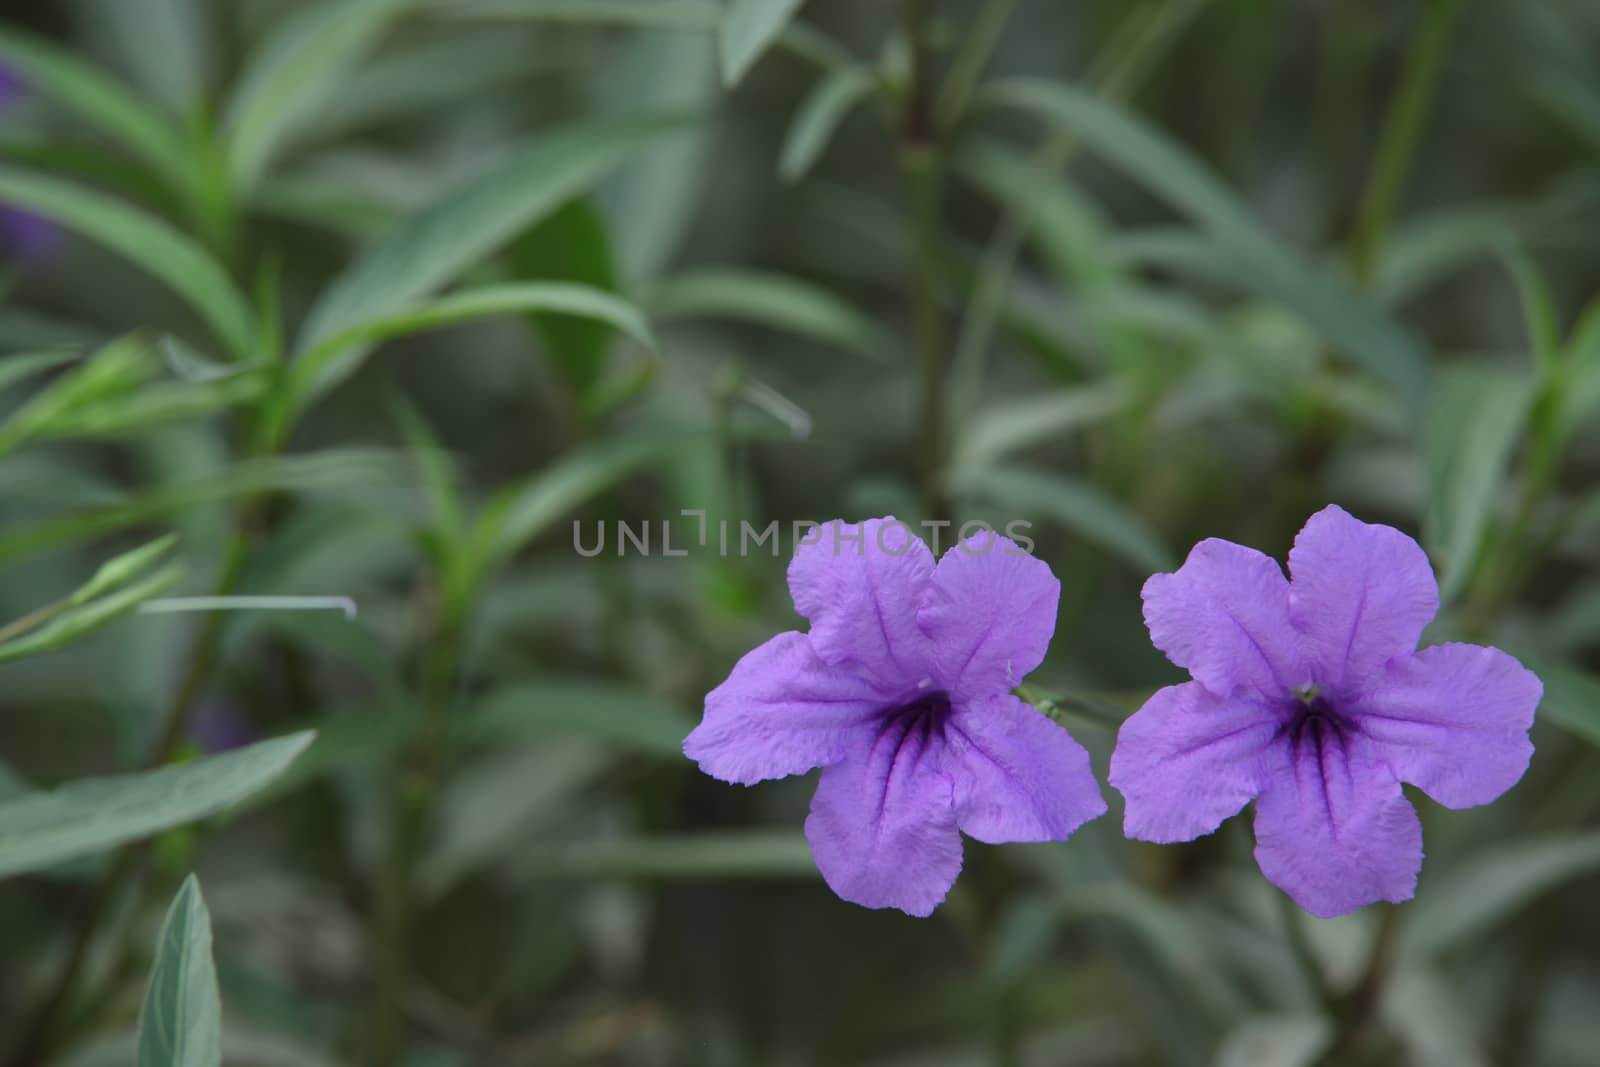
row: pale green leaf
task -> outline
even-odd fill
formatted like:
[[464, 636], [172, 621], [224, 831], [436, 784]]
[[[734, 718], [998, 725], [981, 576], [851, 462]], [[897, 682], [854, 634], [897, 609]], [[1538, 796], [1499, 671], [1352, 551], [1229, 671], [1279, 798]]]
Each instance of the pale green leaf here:
[[1175, 570], [1177, 562], [1144, 521], [1093, 483], [1047, 469], [1015, 465], [960, 469], [951, 476], [951, 489], [956, 493], [1001, 504], [1016, 518], [1044, 517], [1127, 562], [1141, 573]]
[[156, 953], [138, 1026], [138, 1067], [220, 1067], [222, 1060], [221, 1037], [221, 999], [212, 952], [211, 921], [197, 879], [191, 874], [183, 883], [164, 920], [157, 943]]
[[244, 357], [251, 353], [255, 334], [251, 307], [235, 288], [224, 270], [203, 248], [162, 221], [135, 208], [91, 190], [15, 168], [0, 166], [0, 199], [13, 206], [33, 211], [112, 249], [168, 285], [195, 308], [235, 356]]
[[578, 316], [608, 324], [653, 349], [654, 339], [643, 313], [627, 300], [592, 286], [563, 282], [492, 285], [455, 293], [350, 326], [307, 351], [294, 367], [296, 389], [309, 392], [328, 367], [349, 351], [383, 339], [415, 333], [477, 319], [533, 312]]
[[184, 167], [190, 153], [180, 131], [123, 84], [53, 44], [12, 28], [0, 28], [0, 61], [17, 73], [30, 88], [122, 144], [167, 179], [174, 188], [186, 189], [191, 181]]
[[802, 5], [803, 0], [732, 0], [719, 27], [719, 43], [723, 81], [729, 87], [736, 85], [750, 68], [781, 33]]
[[873, 72], [868, 67], [853, 65], [828, 71], [805, 98], [795, 116], [781, 150], [778, 173], [786, 181], [798, 181], [810, 170], [825, 150], [835, 131], [853, 107], [870, 95], [876, 83]]
[[282, 23], [254, 55], [227, 110], [226, 127], [230, 172], [237, 187], [246, 191], [256, 183], [282, 142], [292, 134], [296, 122], [301, 120], [336, 87], [338, 78], [373, 44], [397, 15], [418, 0], [340, 0], [307, 5]]
[[745, 831], [634, 839], [590, 841], [567, 845], [529, 848], [518, 860], [518, 865], [527, 877], [675, 879], [782, 878], [816, 879], [816, 865], [804, 836], [796, 831]]
[[1236, 283], [1294, 309], [1334, 344], [1373, 375], [1394, 387], [1414, 406], [1420, 406], [1430, 385], [1428, 354], [1413, 335], [1345, 281], [1305, 260], [1270, 233], [1204, 165], [1168, 136], [1111, 103], [1065, 85], [1043, 80], [1018, 78], [1001, 81], [985, 90], [985, 100], [1030, 111], [1072, 130], [1084, 144], [1136, 179], [1217, 240], [1223, 260], [1216, 267]]
[[1435, 954], [1465, 942], [1517, 914], [1539, 896], [1575, 878], [1600, 870], [1600, 831], [1545, 836], [1535, 840], [1518, 840], [1490, 846], [1450, 870], [1425, 880], [1403, 932], [1403, 944], [1408, 951], [1424, 955]]
[[746, 322], [788, 332], [846, 349], [872, 359], [886, 359], [890, 341], [869, 317], [829, 291], [813, 283], [785, 275], [734, 268], [708, 268], [674, 276], [660, 283], [646, 301], [649, 311], [658, 318], [709, 317]]
[[1424, 538], [1441, 572], [1441, 597], [1447, 602], [1464, 588], [1505, 476], [1507, 465], [1528, 415], [1533, 396], [1533, 384], [1526, 376], [1487, 368], [1461, 367], [1444, 374], [1429, 413], [1424, 435], [1427, 497], [1423, 526]]
[[1600, 746], [1600, 680], [1582, 670], [1538, 658], [1521, 655], [1522, 662], [1539, 676], [1544, 686], [1543, 697], [1538, 708], [1539, 717], [1553, 722], [1565, 730], [1593, 745]]
[[[505, 153], [485, 170], [388, 231], [324, 292], [308, 316], [298, 348], [304, 354], [355, 326], [399, 312], [424, 295], [444, 285], [550, 211], [591, 186], [630, 155], [676, 125], [661, 119], [634, 118], [584, 124], [538, 135]], [[361, 349], [347, 350], [323, 368], [318, 384], [325, 388], [349, 373], [360, 359]]]
[[588, 738], [671, 759], [682, 759], [682, 742], [695, 723], [674, 704], [647, 692], [605, 681], [585, 679], [542, 679], [494, 690], [464, 716], [461, 723], [462, 737], [471, 740], [572, 736]]
[[0, 876], [37, 870], [88, 855], [212, 815], [269, 783], [310, 744], [314, 734], [302, 732], [206, 759], [123, 776], [80, 780], [52, 790], [31, 793], [0, 804]]

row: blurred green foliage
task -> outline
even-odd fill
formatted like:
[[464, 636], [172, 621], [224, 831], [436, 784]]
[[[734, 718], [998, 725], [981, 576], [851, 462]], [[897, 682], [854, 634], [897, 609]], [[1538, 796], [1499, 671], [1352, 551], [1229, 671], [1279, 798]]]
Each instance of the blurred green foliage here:
[[[0, 113], [0, 230], [27, 214], [66, 235], [46, 248], [13, 242], [0, 279], [0, 580], [0, 874], [0, 1058], [58, 1064], [1036, 1064], [1585, 1063], [1600, 1049], [1600, 929], [1590, 907], [1600, 863], [1600, 10], [1590, 3], [1027, 0], [73, 0], [5, 17], [0, 65], [15, 85]], [[1063, 582], [1061, 619], [1036, 699], [1105, 762], [1119, 719], [1177, 673], [1148, 645], [1138, 587], [1209, 535], [1281, 555], [1306, 516], [1330, 501], [1422, 537], [1447, 598], [1427, 640], [1491, 641], [1517, 651], [1546, 681], [1532, 770], [1499, 804], [1447, 815], [1421, 799], [1429, 856], [1415, 902], [1321, 923], [1279, 905], [1238, 830], [1162, 850], [1121, 839], [1119, 805], [1064, 844], [969, 849], [963, 881], [931, 920], [860, 910], [825, 891], [800, 836], [806, 781], [736, 791], [702, 778], [678, 751], [704, 696], [744, 651], [796, 621], [782, 579], [792, 523], [893, 513], [906, 520], [1021, 521]], [[138, 611], [168, 595], [353, 599], [354, 618], [330, 610]], [[782, 534], [741, 554], [741, 529]], [[625, 551], [616, 523], [653, 540]]]

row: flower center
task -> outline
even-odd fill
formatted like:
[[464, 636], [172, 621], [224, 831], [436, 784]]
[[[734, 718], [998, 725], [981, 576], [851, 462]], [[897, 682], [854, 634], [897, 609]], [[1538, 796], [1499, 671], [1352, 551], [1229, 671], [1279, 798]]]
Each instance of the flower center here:
[[945, 723], [951, 711], [950, 695], [943, 691], [931, 691], [920, 695], [910, 702], [897, 706], [886, 713], [885, 720], [888, 725], [903, 729], [908, 733], [942, 735]]
[[1314, 687], [1307, 687], [1296, 691], [1296, 698], [1290, 706], [1279, 736], [1287, 736], [1293, 750], [1312, 749], [1319, 757], [1326, 747], [1343, 748], [1353, 725]]

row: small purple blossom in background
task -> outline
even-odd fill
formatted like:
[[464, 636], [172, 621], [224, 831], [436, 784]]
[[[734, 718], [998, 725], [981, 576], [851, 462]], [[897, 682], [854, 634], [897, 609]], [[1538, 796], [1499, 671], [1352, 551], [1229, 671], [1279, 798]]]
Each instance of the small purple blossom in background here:
[[794, 605], [811, 623], [810, 632], [784, 632], [741, 658], [726, 681], [706, 696], [704, 720], [685, 740], [684, 750], [708, 775], [743, 785], [823, 768], [804, 829], [826, 883], [842, 898], [871, 908], [894, 907], [913, 915], [926, 916], [943, 900], [963, 865], [960, 830], [985, 843], [1060, 840], [1107, 810], [1086, 751], [1061, 727], [1009, 692], [1041, 662], [1054, 631], [1060, 586], [1048, 567], [996, 533], [981, 533], [953, 547], [936, 564], [930, 549], [904, 525], [891, 517], [854, 524], [831, 521], [798, 549], [787, 574]]
[[1264, 875], [1310, 913], [1322, 917], [1338, 916], [1379, 900], [1399, 902], [1413, 896], [1422, 858], [1421, 826], [1400, 785], [1413, 783], [1447, 808], [1464, 808], [1492, 801], [1521, 779], [1533, 754], [1528, 732], [1543, 689], [1537, 677], [1499, 649], [1454, 643], [1415, 650], [1420, 634], [1438, 611], [1439, 593], [1427, 557], [1414, 540], [1391, 527], [1361, 522], [1334, 505], [1308, 519], [1289, 556], [1290, 581], [1271, 557], [1218, 538], [1199, 542], [1177, 573], [1153, 575], [1144, 586], [1145, 617], [1153, 643], [1194, 680], [1161, 690], [1122, 725], [1112, 759], [1110, 781], [1126, 797], [1125, 834], [1167, 844], [1206, 835], [1255, 799], [1256, 859]]
[[[62, 231], [55, 223], [31, 212], [0, 203], [0, 259], [34, 263], [49, 259], [60, 247], [63, 241]], [[0, 62], [0, 114], [6, 112], [26, 95], [27, 85], [22, 76], [8, 65]]]

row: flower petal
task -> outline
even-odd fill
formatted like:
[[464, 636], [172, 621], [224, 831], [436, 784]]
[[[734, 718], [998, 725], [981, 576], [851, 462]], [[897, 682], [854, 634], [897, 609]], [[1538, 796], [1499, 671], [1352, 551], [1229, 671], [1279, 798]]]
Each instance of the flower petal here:
[[1178, 572], [1153, 575], [1143, 587], [1144, 615], [1153, 642], [1173, 663], [1190, 671], [1196, 681], [1221, 697], [1242, 686], [1274, 699], [1285, 696], [1306, 680], [1288, 614], [1289, 586], [1278, 563], [1258, 551], [1213, 537], [1197, 543]]
[[913, 685], [927, 672], [927, 642], [915, 619], [935, 564], [929, 547], [905, 525], [891, 516], [850, 525], [838, 519], [818, 527], [815, 539], [799, 545], [787, 573], [795, 608], [812, 623], [810, 634], [817, 656], [831, 664], [855, 663], [884, 682], [901, 687]]
[[916, 916], [927, 916], [944, 898], [962, 868], [962, 848], [954, 811], [952, 782], [939, 765], [941, 746], [932, 729], [932, 717], [901, 716], [888, 722], [866, 751], [824, 769], [804, 827], [817, 864], [827, 883], [841, 898], [871, 908], [894, 907]]
[[1361, 745], [1345, 745], [1329, 739], [1321, 743], [1307, 736], [1294, 750], [1282, 745], [1283, 762], [1255, 804], [1255, 857], [1265, 877], [1313, 915], [1324, 918], [1345, 914], [1382, 899], [1397, 902], [1412, 898], [1422, 860], [1421, 824], [1387, 766], [1367, 757]]
[[870, 744], [874, 721], [882, 715], [890, 700], [872, 681], [847, 668], [830, 666], [816, 656], [807, 634], [784, 632], [743, 656], [726, 680], [707, 695], [703, 720], [685, 739], [684, 751], [703, 771], [721, 780], [743, 784], [800, 773], [838, 762], [856, 745]]
[[935, 678], [957, 703], [1009, 691], [1042, 662], [1055, 628], [1060, 586], [1048, 565], [1000, 534], [984, 531], [950, 548], [939, 561], [916, 619], [936, 649]]
[[1394, 656], [1413, 652], [1423, 630], [1439, 610], [1438, 586], [1426, 555], [1414, 539], [1391, 527], [1361, 522], [1337, 506], [1329, 506], [1311, 517], [1300, 532], [1290, 553], [1290, 618], [1303, 635], [1302, 646], [1315, 684], [1335, 687], [1356, 682]]
[[1224, 820], [1238, 812], [1259, 793], [1272, 765], [1268, 753], [1281, 728], [1281, 716], [1265, 704], [1246, 695], [1220, 697], [1196, 682], [1162, 688], [1121, 725], [1111, 761], [1109, 782], [1125, 796], [1124, 832], [1127, 837], [1161, 843], [1186, 841], [1214, 832]]
[[1363, 695], [1354, 710], [1364, 736], [1375, 746], [1375, 757], [1384, 761], [1402, 781], [1413, 783], [1445, 807], [1460, 808], [1491, 802], [1522, 778], [1534, 749], [1527, 735], [1543, 690], [1539, 678], [1509, 655], [1497, 649], [1465, 644], [1444, 644], [1389, 663], [1380, 683]]
[[1009, 693], [954, 708], [945, 724], [944, 765], [953, 782], [956, 818], [960, 829], [976, 839], [990, 844], [1065, 840], [1082, 824], [1105, 813], [1107, 807], [1092, 769], [1088, 752], [1062, 727]]

